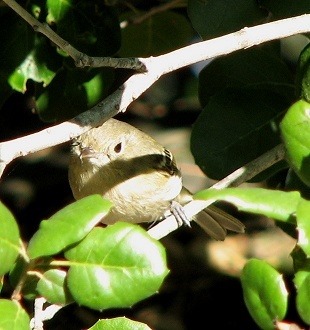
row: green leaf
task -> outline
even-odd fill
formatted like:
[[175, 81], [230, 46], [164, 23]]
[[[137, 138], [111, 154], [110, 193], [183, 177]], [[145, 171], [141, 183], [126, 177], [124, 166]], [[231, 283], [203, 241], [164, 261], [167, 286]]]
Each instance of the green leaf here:
[[246, 88], [242, 89], [228, 88], [212, 97], [198, 118], [193, 127], [191, 138], [191, 150], [197, 164], [207, 176], [213, 179], [219, 180], [231, 173], [238, 168], [261, 155], [280, 143], [278, 128], [278, 124], [282, 116], [284, 111], [288, 106], [288, 101], [282, 95], [267, 89]]
[[13, 89], [20, 92], [26, 92], [26, 84], [29, 79], [31, 79], [36, 82], [43, 82], [44, 86], [48, 85], [56, 75], [56, 71], [60, 68], [61, 63], [59, 60], [57, 64], [56, 54], [46, 39], [46, 37], [36, 36], [34, 45], [22, 62], [21, 62], [9, 76], [9, 82]]
[[65, 256], [73, 263], [68, 272], [68, 285], [71, 293], [77, 302], [82, 305], [99, 310], [116, 307], [130, 307], [135, 303], [155, 293], [159, 288], [168, 272], [166, 264], [166, 257], [164, 248], [159, 242], [153, 239], [140, 227], [132, 224], [119, 222], [104, 229], [97, 227], [79, 244], [65, 253]]
[[300, 202], [302, 200], [299, 192], [286, 192], [274, 190], [270, 190], [261, 188], [246, 188], [242, 189], [238, 188], [228, 188], [220, 190], [209, 189], [199, 192], [194, 195], [195, 199], [218, 200], [225, 201], [234, 204], [238, 209], [243, 211], [261, 214], [274, 219], [295, 224], [294, 223], [293, 214], [295, 213]]
[[9, 85], [8, 80], [9, 77], [16, 68], [22, 63], [33, 47], [34, 41], [34, 35], [33, 30], [30, 25], [14, 13], [11, 9], [5, 10], [6, 8], [2, 8], [2, 13], [0, 21], [0, 30], [4, 32], [0, 34], [0, 59], [1, 57], [0, 66], [0, 107], [12, 93], [12, 86]]
[[288, 301], [288, 293], [283, 280], [282, 275], [278, 273], [275, 269], [265, 262], [260, 260], [252, 259], [244, 267], [241, 277], [241, 281], [245, 303], [251, 315], [255, 321], [261, 328], [266, 330], [275, 328], [274, 324], [275, 320], [281, 321], [286, 314]]
[[10, 270], [14, 263], [20, 251], [20, 239], [19, 230], [16, 222], [14, 217], [8, 209], [0, 201], [0, 220], [1, 224], [0, 239], [0, 277], [6, 273]]
[[54, 25], [58, 34], [80, 51], [92, 56], [109, 56], [115, 53], [120, 46], [120, 28], [117, 14], [113, 7], [105, 6], [103, 1], [97, 0], [90, 1], [86, 0], [77, 1], [73, 0], [61, 1], [63, 0], [47, 0], [46, 4], [48, 11], [48, 15], [46, 19], [47, 23]]
[[[171, 51], [186, 45], [193, 35], [193, 31], [188, 20], [183, 15], [170, 11], [167, 11], [151, 16], [139, 24], [130, 24], [122, 30], [122, 44], [119, 53], [120, 57], [144, 57], [158, 55]], [[133, 13], [127, 13], [120, 18], [123, 20], [130, 19]]]
[[108, 93], [114, 78], [114, 74], [113, 69], [109, 68], [95, 69], [87, 69], [83, 70], [71, 69], [68, 66], [64, 69], [59, 71], [49, 86], [43, 90], [37, 89], [37, 108], [40, 118], [45, 121], [59, 121], [68, 119], [73, 117], [97, 104], [101, 100], [108, 95]]
[[310, 259], [301, 248], [299, 245], [296, 245], [291, 253], [291, 256], [293, 260], [294, 270], [296, 274], [298, 271], [302, 271], [306, 270], [308, 273], [310, 270]]
[[119, 329], [126, 330], [148, 330], [152, 329], [150, 328], [145, 324], [135, 321], [129, 319], [124, 317], [118, 317], [116, 318], [100, 320], [93, 325], [89, 330], [115, 330]]
[[[22, 277], [24, 277], [26, 272], [29, 265], [29, 263], [25, 261], [25, 259], [20, 256], [17, 260], [13, 267], [10, 269], [9, 278], [9, 279], [11, 286], [15, 288], [18, 284]], [[38, 280], [39, 279], [35, 276], [28, 276], [25, 278], [23, 278], [23, 284], [21, 293], [23, 298], [27, 299], [32, 301], [37, 298], [37, 293], [38, 295], [36, 288]], [[36, 267], [36, 270], [39, 271], [40, 267]], [[40, 264], [43, 264], [42, 260], [40, 260]]]
[[300, 271], [295, 274], [294, 282], [297, 290], [296, 300], [296, 304], [297, 310], [300, 316], [305, 323], [309, 325], [310, 323], [310, 311], [309, 307], [310, 295], [310, 275], [309, 271]]
[[30, 330], [30, 319], [28, 315], [18, 302], [4, 299], [0, 299], [0, 329], [7, 330]]
[[73, 299], [69, 292], [66, 284], [66, 280], [67, 272], [59, 269], [52, 269], [43, 273], [42, 276], [38, 282], [37, 287], [39, 294], [43, 296], [50, 304], [66, 305], [70, 303], [74, 300]]
[[289, 0], [283, 0], [279, 2], [278, 0], [261, 0], [260, 3], [262, 6], [270, 11], [270, 15], [273, 19], [274, 20], [278, 20], [284, 18], [296, 16], [303, 14], [310, 13], [310, 9], [309, 2], [306, 0], [294, 0], [294, 2], [293, 2]]
[[310, 102], [310, 44], [308, 44], [303, 50], [300, 55], [299, 60], [296, 77], [296, 83], [297, 95], [301, 98], [308, 102]]
[[301, 247], [308, 257], [310, 256], [310, 241], [309, 243], [310, 237], [310, 201], [307, 201], [303, 199], [301, 199], [298, 205], [298, 206], [296, 214], [297, 224], [298, 236], [298, 240], [297, 244]]
[[69, 205], [59, 211], [48, 220], [43, 220], [40, 224], [40, 228], [30, 240], [28, 248], [28, 253], [31, 258], [39, 258], [37, 257], [52, 255], [58, 253], [70, 245], [79, 241], [85, 237], [91, 230], [108, 212], [111, 206], [110, 202], [104, 199], [99, 195], [91, 195]]
[[188, 14], [194, 28], [200, 35], [204, 39], [208, 39], [234, 32], [242, 28], [260, 24], [265, 20], [267, 15], [266, 11], [262, 10], [258, 3], [254, 1], [232, 0], [227, 0], [223, 1], [213, 0], [204, 1], [198, 0], [188, 0]]
[[290, 165], [302, 181], [308, 185], [310, 185], [310, 132], [309, 128], [310, 120], [310, 103], [303, 100], [299, 100], [292, 105], [288, 110], [280, 124], [281, 134], [284, 145], [286, 149], [286, 157]]
[[211, 97], [229, 87], [240, 88], [246, 87], [257, 88], [264, 88], [280, 94], [290, 102], [295, 97], [294, 92], [294, 82], [292, 74], [287, 65], [286, 66], [280, 57], [279, 41], [266, 45], [236, 52], [227, 56], [216, 58], [201, 71], [199, 75], [199, 96], [202, 107], [206, 106]]

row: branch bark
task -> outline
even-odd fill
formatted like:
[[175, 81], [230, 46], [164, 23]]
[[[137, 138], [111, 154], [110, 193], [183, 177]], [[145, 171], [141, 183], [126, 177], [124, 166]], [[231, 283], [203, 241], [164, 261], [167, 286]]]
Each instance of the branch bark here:
[[75, 61], [75, 65], [82, 68], [87, 66], [96, 67], [109, 67], [116, 68], [131, 69], [135, 70], [139, 72], [144, 72], [146, 69], [143, 63], [137, 58], [122, 58], [100, 57], [93, 57], [83, 53], [79, 51], [70, 44], [56, 33], [45, 23], [41, 23], [34, 17], [30, 14], [21, 6], [13, 0], [2, 0], [29, 24], [31, 25], [35, 32], [41, 33], [51, 40], [55, 44], [64, 51]]
[[[220, 37], [190, 45], [177, 50], [157, 57], [143, 58], [138, 59], [144, 64], [147, 72], [137, 74], [132, 76], [112, 94], [108, 97], [89, 110], [68, 121], [33, 134], [13, 140], [0, 143], [0, 178], [6, 166], [14, 159], [68, 141], [92, 128], [100, 125], [109, 118], [114, 116], [120, 112], [124, 112], [130, 103], [136, 99], [163, 75], [176, 70], [201, 61], [215, 57], [231, 53], [237, 50], [243, 49], [269, 41], [286, 37], [296, 34], [310, 32], [310, 15], [303, 15], [295, 17], [281, 20], [249, 28], [245, 28], [237, 32]], [[5, 0], [6, 3], [13, 1]]]
[[[279, 161], [284, 159], [285, 153], [284, 145], [280, 144], [274, 148], [242, 167], [238, 169], [225, 178], [213, 185], [211, 188], [216, 189], [222, 189], [230, 187], [235, 187], [249, 180]], [[173, 215], [159, 223], [147, 232], [155, 239], [160, 239], [167, 235], [178, 228], [178, 225]], [[189, 220], [190, 219], [204, 209], [213, 203], [215, 201], [209, 200], [194, 200], [184, 206], [184, 210]]]

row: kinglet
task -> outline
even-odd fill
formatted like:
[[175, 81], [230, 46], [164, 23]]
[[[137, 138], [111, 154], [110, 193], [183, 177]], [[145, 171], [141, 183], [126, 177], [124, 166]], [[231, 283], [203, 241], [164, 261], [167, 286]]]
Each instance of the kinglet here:
[[[128, 124], [114, 119], [109, 119], [102, 126], [92, 129], [78, 137], [73, 143], [69, 166], [69, 181], [74, 197], [79, 199], [92, 194], [99, 194], [113, 203], [111, 210], [101, 221], [106, 224], [112, 224], [118, 221], [122, 221], [134, 223], [149, 222], [160, 220], [173, 213], [178, 221], [182, 220], [189, 225], [181, 206], [186, 204], [193, 199], [191, 193], [182, 186], [182, 179], [180, 171], [177, 167], [172, 154], [150, 136]], [[238, 220], [213, 206], [211, 206], [198, 214], [194, 220], [201, 225], [210, 236], [218, 240], [224, 240], [227, 234], [226, 229], [238, 232], [244, 232], [244, 225]]]

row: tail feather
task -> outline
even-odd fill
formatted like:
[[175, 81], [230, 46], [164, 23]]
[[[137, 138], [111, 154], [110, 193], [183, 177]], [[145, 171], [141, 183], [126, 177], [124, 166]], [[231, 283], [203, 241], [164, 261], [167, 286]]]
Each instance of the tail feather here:
[[213, 217], [203, 210], [202, 212], [195, 216], [194, 221], [198, 223], [209, 236], [217, 240], [219, 240], [223, 241], [226, 237], [227, 233], [226, 229], [219, 224]]
[[245, 229], [244, 224], [237, 219], [218, 208], [212, 205], [207, 208], [201, 212], [196, 216], [194, 220], [205, 230], [208, 235], [217, 240], [224, 240], [227, 234], [227, 230], [233, 231], [239, 233], [243, 233]]
[[216, 220], [220, 225], [229, 230], [235, 232], [240, 233], [244, 233], [245, 229], [245, 228], [244, 224], [234, 217], [220, 209], [215, 206], [211, 205], [204, 211], [206, 212]]
[[[217, 240], [224, 240], [227, 234], [227, 230], [239, 233], [244, 233], [245, 229], [244, 224], [234, 217], [220, 209], [212, 205], [205, 209], [195, 216], [194, 220], [203, 228], [208, 235]], [[184, 187], [176, 200], [182, 205], [186, 204], [192, 200], [192, 194]]]

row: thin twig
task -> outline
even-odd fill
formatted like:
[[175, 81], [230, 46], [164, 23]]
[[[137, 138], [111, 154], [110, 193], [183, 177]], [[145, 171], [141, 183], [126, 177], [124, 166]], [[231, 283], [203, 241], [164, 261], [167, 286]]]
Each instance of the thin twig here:
[[147, 19], [159, 13], [164, 12], [170, 9], [174, 8], [178, 8], [186, 6], [186, 1], [182, 0], [172, 0], [174, 1], [167, 2], [160, 5], [156, 7], [151, 8], [150, 10], [142, 14], [129, 19], [125, 21], [121, 22], [120, 27], [124, 28], [131, 24], [139, 24], [146, 20]]
[[13, 0], [2, 0], [29, 24], [30, 24], [35, 31], [43, 34], [61, 49], [67, 53], [74, 60], [77, 67], [84, 67], [88, 66], [93, 67], [107, 67], [128, 69], [132, 69], [138, 72], [144, 72], [146, 69], [143, 63], [137, 58], [122, 58], [100, 57], [93, 57], [83, 53], [79, 51], [70, 44], [56, 33], [45, 23], [40, 22], [17, 3]]
[[230, 53], [240, 49], [247, 48], [265, 42], [286, 37], [294, 34], [310, 32], [310, 15], [302, 15], [300, 16], [281, 20], [249, 28], [245, 28], [235, 33], [194, 44], [160, 56], [141, 59], [147, 69], [147, 72], [138, 74], [132, 76], [116, 91], [105, 99], [89, 110], [77, 116], [71, 120], [30, 135], [10, 141], [0, 143], [0, 178], [7, 164], [17, 157], [23, 156], [68, 141], [93, 127], [101, 125], [104, 121], [120, 112], [124, 112], [130, 103], [136, 99], [164, 74], [168, 73], [197, 62], [218, 56]]
[[34, 310], [34, 316], [31, 320], [30, 325], [31, 329], [36, 330], [42, 330], [44, 329], [43, 325], [43, 321], [49, 320], [54, 317], [54, 316], [60, 309], [64, 307], [65, 306], [55, 305], [51, 305], [44, 309], [44, 304], [47, 302], [45, 298], [41, 297], [35, 299]]
[[[210, 188], [217, 189], [221, 189], [234, 186], [238, 186], [242, 183], [247, 181], [279, 161], [284, 159], [285, 153], [285, 149], [282, 143], [274, 148], [242, 167], [238, 169], [225, 178], [220, 181]], [[167, 235], [178, 228], [178, 225], [173, 215], [169, 217], [150, 229], [148, 232], [152, 237], [156, 239], [160, 239]], [[213, 201], [205, 200], [193, 200], [193, 201], [184, 206], [184, 210], [188, 218], [188, 219], [192, 219], [194, 216], [213, 203]]]

